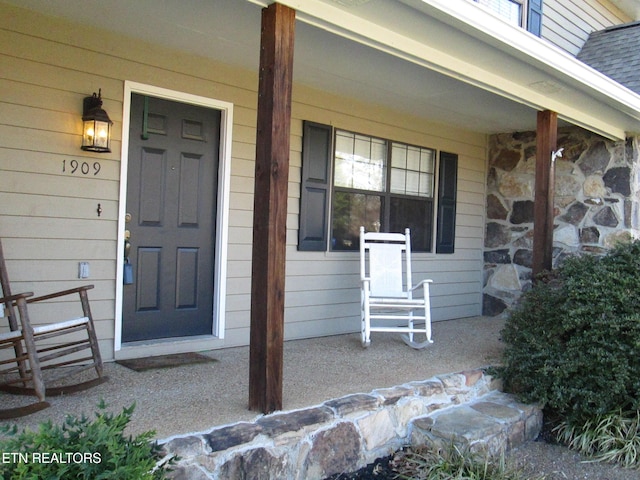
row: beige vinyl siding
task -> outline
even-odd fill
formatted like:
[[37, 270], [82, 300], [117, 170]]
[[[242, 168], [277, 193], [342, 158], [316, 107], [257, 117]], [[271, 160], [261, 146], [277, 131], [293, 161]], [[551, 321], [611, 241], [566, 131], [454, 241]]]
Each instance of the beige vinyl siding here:
[[[418, 253], [413, 254], [414, 281], [432, 277], [432, 314], [435, 321], [481, 314], [482, 255], [484, 232], [484, 199], [486, 172], [485, 161], [485, 138], [481, 135], [453, 130], [449, 127], [415, 118], [409, 118], [378, 109], [374, 106], [350, 103], [348, 109], [344, 109], [345, 100], [325, 95], [320, 98], [312, 91], [297, 86], [294, 91], [291, 168], [298, 182], [302, 139], [302, 120], [308, 120], [332, 125], [338, 128], [459, 154], [458, 195], [456, 226], [456, 251], [453, 255]], [[318, 335], [329, 325], [333, 332], [357, 331], [359, 327], [359, 256], [357, 252], [297, 252], [299, 196], [299, 184], [291, 183], [292, 175], [290, 181], [287, 244], [286, 322], [286, 333], [297, 336]], [[318, 293], [310, 295], [308, 291], [314, 289]]]
[[[120, 159], [124, 79], [233, 102], [235, 106], [231, 194], [233, 205], [238, 205], [240, 217], [253, 207], [246, 199], [253, 191], [252, 167], [242, 166], [253, 161], [255, 144], [255, 113], [257, 77], [251, 72], [242, 72], [198, 58], [177, 53], [0, 4], [0, 115], [0, 227], [15, 291], [34, 291], [39, 294], [87, 283], [96, 284], [89, 294], [103, 354], [107, 360], [114, 357], [115, 286], [120, 175]], [[82, 99], [100, 88], [103, 95], [104, 107], [114, 122], [111, 154], [91, 154], [80, 150]], [[64, 160], [101, 162], [100, 175], [79, 176], [61, 172]], [[33, 308], [34, 324], [62, 318], [72, 307], [71, 302], [57, 302], [44, 311], [43, 307]], [[249, 265], [245, 252], [250, 252], [250, 223], [237, 235], [230, 229], [230, 243], [248, 244], [240, 263]], [[79, 261], [89, 261], [91, 268], [90, 279], [77, 280]], [[251, 271], [243, 268], [239, 289], [243, 294]], [[233, 260], [229, 260], [229, 277], [238, 271]], [[234, 330], [233, 311], [226, 322]], [[95, 213], [99, 202], [103, 211], [100, 217]], [[232, 206], [229, 219], [237, 218]], [[248, 318], [246, 303], [242, 317]], [[235, 342], [232, 331], [228, 345]], [[236, 338], [235, 344], [248, 340]], [[107, 44], [108, 53], [100, 53]]]
[[[257, 74], [54, 19], [0, 4], [0, 160], [0, 230], [15, 291], [31, 290], [42, 293], [87, 283], [96, 284], [90, 295], [103, 355], [108, 360], [114, 357], [115, 287], [120, 177], [120, 159], [124, 80], [128, 80], [234, 103], [227, 266], [226, 331], [220, 347], [249, 343]], [[286, 339], [351, 332], [359, 330], [358, 254], [339, 252], [297, 252], [297, 238], [301, 166], [302, 120], [309, 120], [459, 154], [456, 253], [451, 255], [415, 254], [415, 278], [433, 278], [433, 317], [437, 320], [481, 314], [482, 260], [486, 167], [486, 140], [485, 136], [402, 115], [367, 104], [361, 104], [294, 85], [287, 230]], [[114, 122], [111, 154], [96, 154], [80, 151], [82, 98], [101, 88], [106, 110]], [[101, 163], [100, 174], [74, 175], [62, 171], [63, 164], [72, 160]], [[39, 324], [71, 307], [68, 302], [58, 302], [49, 309], [33, 309]], [[90, 261], [91, 273], [89, 280], [77, 279], [79, 261]], [[97, 217], [98, 202], [103, 212]]]
[[591, 32], [601, 30], [610, 26], [629, 22], [633, 20], [608, 1], [586, 0], [543, 0], [543, 20], [542, 37], [574, 56], [577, 55]]

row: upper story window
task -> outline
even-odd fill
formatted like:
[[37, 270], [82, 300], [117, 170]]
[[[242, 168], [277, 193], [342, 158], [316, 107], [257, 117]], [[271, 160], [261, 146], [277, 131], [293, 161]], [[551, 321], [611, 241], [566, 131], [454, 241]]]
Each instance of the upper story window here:
[[508, 22], [514, 25], [520, 26], [537, 36], [541, 36], [542, 14], [542, 0], [472, 0], [491, 10], [501, 16]]
[[505, 18], [508, 22], [518, 26], [524, 26], [524, 5], [523, 7], [524, 0], [475, 0], [480, 4], [485, 6], [496, 13]]

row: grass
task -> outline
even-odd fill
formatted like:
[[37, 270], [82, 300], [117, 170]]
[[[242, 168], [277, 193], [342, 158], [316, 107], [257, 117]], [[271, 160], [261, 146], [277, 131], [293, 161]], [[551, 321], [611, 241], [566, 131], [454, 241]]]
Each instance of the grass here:
[[[444, 451], [434, 451], [424, 447], [411, 448], [397, 454], [393, 461], [395, 469], [398, 473], [397, 479], [412, 480], [521, 480], [528, 479], [521, 470], [508, 466], [503, 455], [494, 459], [460, 450], [457, 446], [453, 445]], [[543, 480], [543, 476], [536, 480]]]
[[597, 416], [581, 425], [577, 426], [564, 422], [554, 429], [559, 440], [570, 448], [590, 457], [593, 461], [616, 463], [625, 468], [640, 469], [640, 410], [631, 413], [615, 412]]

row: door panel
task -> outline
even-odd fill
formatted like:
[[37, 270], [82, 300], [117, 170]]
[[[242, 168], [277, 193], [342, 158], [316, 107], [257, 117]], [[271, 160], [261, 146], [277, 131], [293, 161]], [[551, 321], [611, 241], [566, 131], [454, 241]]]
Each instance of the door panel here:
[[138, 256], [136, 264], [137, 282], [136, 281], [137, 293], [136, 311], [140, 312], [147, 311], [160, 311], [159, 295], [160, 291], [160, 268], [161, 248], [156, 248], [142, 247], [138, 249]]
[[[161, 226], [163, 218], [165, 193], [165, 180], [164, 175], [166, 168], [165, 151], [146, 148], [141, 148], [141, 154], [140, 165], [138, 178], [139, 182], [139, 214], [138, 216], [140, 225], [149, 226]], [[130, 188], [135, 188], [135, 185], [130, 185]], [[135, 201], [132, 197], [131, 202]]]
[[198, 249], [192, 248], [180, 248], [177, 254], [177, 269], [176, 278], [177, 282], [176, 291], [176, 309], [185, 308], [197, 308], [197, 290], [198, 268]]
[[220, 111], [132, 94], [127, 197], [127, 211], [131, 218], [126, 227], [130, 234], [130, 261], [134, 269], [134, 283], [124, 286], [123, 317], [123, 342], [211, 334], [213, 329], [213, 287], [215, 224], [220, 123]]

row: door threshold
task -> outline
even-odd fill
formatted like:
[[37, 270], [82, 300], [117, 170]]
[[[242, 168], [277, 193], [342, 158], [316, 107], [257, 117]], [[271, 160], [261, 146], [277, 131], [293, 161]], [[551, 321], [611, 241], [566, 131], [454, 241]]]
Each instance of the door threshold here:
[[123, 343], [120, 350], [114, 352], [115, 360], [121, 360], [180, 353], [197, 352], [216, 349], [224, 347], [224, 340], [212, 335], [202, 335], [200, 336], [176, 337]]

